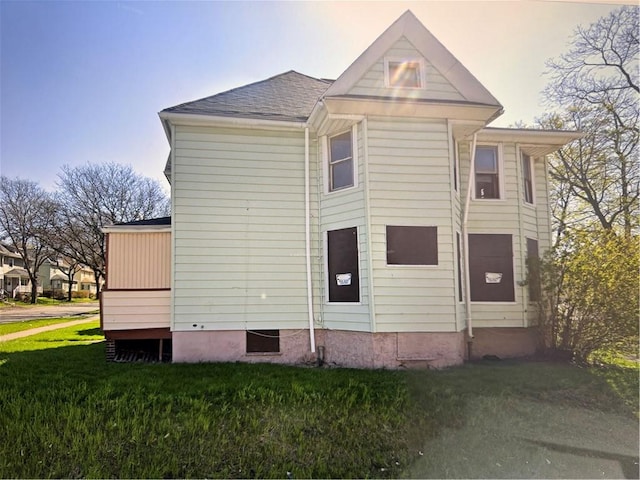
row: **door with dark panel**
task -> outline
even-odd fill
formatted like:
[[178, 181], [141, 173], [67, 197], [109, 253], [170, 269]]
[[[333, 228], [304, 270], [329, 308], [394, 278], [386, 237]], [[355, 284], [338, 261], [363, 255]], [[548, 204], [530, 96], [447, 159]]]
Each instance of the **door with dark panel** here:
[[515, 294], [513, 264], [512, 235], [506, 234], [469, 234], [469, 258], [470, 294], [471, 301], [486, 302], [515, 302]]
[[356, 227], [344, 229], [329, 231], [327, 233], [329, 292], [329, 302], [360, 302], [359, 292], [358, 238]]

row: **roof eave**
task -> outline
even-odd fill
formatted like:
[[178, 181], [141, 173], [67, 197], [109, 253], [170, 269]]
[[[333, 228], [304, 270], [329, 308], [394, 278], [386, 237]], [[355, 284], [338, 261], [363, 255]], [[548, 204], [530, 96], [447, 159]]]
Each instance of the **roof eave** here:
[[136, 226], [128, 225], [112, 225], [110, 226], [106, 226], [102, 228], [102, 232], [106, 234], [111, 233], [138, 233], [161, 232], [171, 232], [171, 225], [140, 225]]
[[307, 121], [296, 121], [263, 119], [232, 116], [208, 115], [203, 114], [183, 113], [161, 111], [159, 114], [164, 126], [166, 123], [165, 132], [171, 124], [175, 125], [192, 126], [219, 126], [224, 127], [235, 126], [249, 128], [274, 129], [300, 129], [307, 126]]
[[492, 105], [464, 102], [433, 101], [423, 100], [418, 101], [411, 99], [396, 99], [372, 97], [339, 96], [341, 97], [324, 97], [324, 104], [329, 114], [351, 114], [374, 115], [407, 116], [426, 118], [441, 118], [451, 120], [459, 120], [480, 121], [485, 124], [502, 113], [504, 108], [500, 105]]

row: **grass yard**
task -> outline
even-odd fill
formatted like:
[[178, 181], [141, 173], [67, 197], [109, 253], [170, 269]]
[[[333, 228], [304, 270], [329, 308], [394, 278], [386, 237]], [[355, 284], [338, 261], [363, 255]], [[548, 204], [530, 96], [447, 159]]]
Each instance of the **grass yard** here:
[[[550, 438], [526, 429], [516, 414], [523, 410], [532, 422], [543, 425], [569, 423], [573, 411], [579, 429], [586, 418], [597, 419], [588, 435], [605, 434], [594, 427], [615, 419], [637, 431], [638, 368], [592, 370], [563, 365], [509, 362], [474, 364], [438, 372], [405, 372], [302, 368], [267, 365], [225, 364], [107, 364], [104, 360], [104, 345], [96, 322], [0, 343], [0, 478], [124, 477], [293, 478], [418, 477], [492, 476], [506, 478], [548, 473], [537, 465], [557, 458], [543, 453], [550, 449]], [[500, 429], [517, 432], [523, 438], [515, 452], [523, 458], [508, 459], [509, 443]], [[633, 455], [625, 454], [615, 458], [625, 472], [633, 472]], [[502, 459], [487, 456], [486, 447], [495, 444]], [[606, 442], [629, 442], [629, 435], [600, 439]], [[528, 457], [536, 468], [516, 470]], [[510, 408], [511, 420], [496, 422]], [[496, 430], [487, 438], [488, 426]], [[604, 476], [594, 470], [590, 476]], [[563, 435], [571, 430], [562, 426]]]

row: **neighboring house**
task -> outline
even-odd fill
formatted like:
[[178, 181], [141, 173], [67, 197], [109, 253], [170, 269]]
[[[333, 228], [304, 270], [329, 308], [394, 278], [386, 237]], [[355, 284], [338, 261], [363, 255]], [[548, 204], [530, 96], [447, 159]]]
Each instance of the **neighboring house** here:
[[[44, 291], [61, 291], [65, 293], [69, 293], [69, 281], [68, 272], [71, 267], [69, 262], [62, 258], [47, 258], [39, 270], [38, 280]], [[92, 270], [84, 265], [74, 265], [75, 271], [71, 288], [71, 292], [85, 291], [95, 295], [96, 287], [95, 277]]]
[[9, 297], [14, 297], [19, 293], [25, 293], [30, 292], [31, 284], [27, 270], [24, 267], [24, 262], [20, 255], [8, 246], [0, 244], [0, 290], [3, 290], [5, 295]]
[[112, 354], [125, 340], [159, 340], [157, 348], [171, 349], [174, 362], [230, 361], [298, 363], [316, 360], [353, 367], [448, 366], [485, 355], [516, 356], [533, 353], [536, 347], [534, 299], [537, 285], [527, 282], [526, 261], [550, 247], [550, 223], [545, 156], [580, 136], [574, 132], [495, 128], [486, 126], [504, 111], [500, 104], [409, 11], [396, 20], [336, 81], [313, 78], [293, 71], [160, 112], [171, 150], [166, 172], [171, 184], [173, 218], [104, 228], [108, 244], [107, 281], [103, 295], [103, 327]]

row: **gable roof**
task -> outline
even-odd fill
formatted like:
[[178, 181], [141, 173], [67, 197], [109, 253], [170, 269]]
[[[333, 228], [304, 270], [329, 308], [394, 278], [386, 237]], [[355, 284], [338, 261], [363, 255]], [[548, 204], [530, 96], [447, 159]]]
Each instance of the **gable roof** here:
[[397, 42], [403, 37], [413, 44], [420, 54], [428, 61], [457, 89], [467, 102], [484, 105], [490, 105], [502, 108], [499, 102], [437, 39], [415, 16], [412, 11], [408, 10], [400, 17], [375, 40], [340, 76], [325, 92], [325, 97], [342, 96], [347, 96], [349, 91], [362, 76]]
[[160, 113], [176, 113], [217, 116], [248, 118], [287, 121], [306, 121], [317, 101], [324, 93], [331, 84], [331, 80], [319, 79], [290, 70], [290, 71], [254, 83], [229, 90], [218, 94], [165, 109]]

